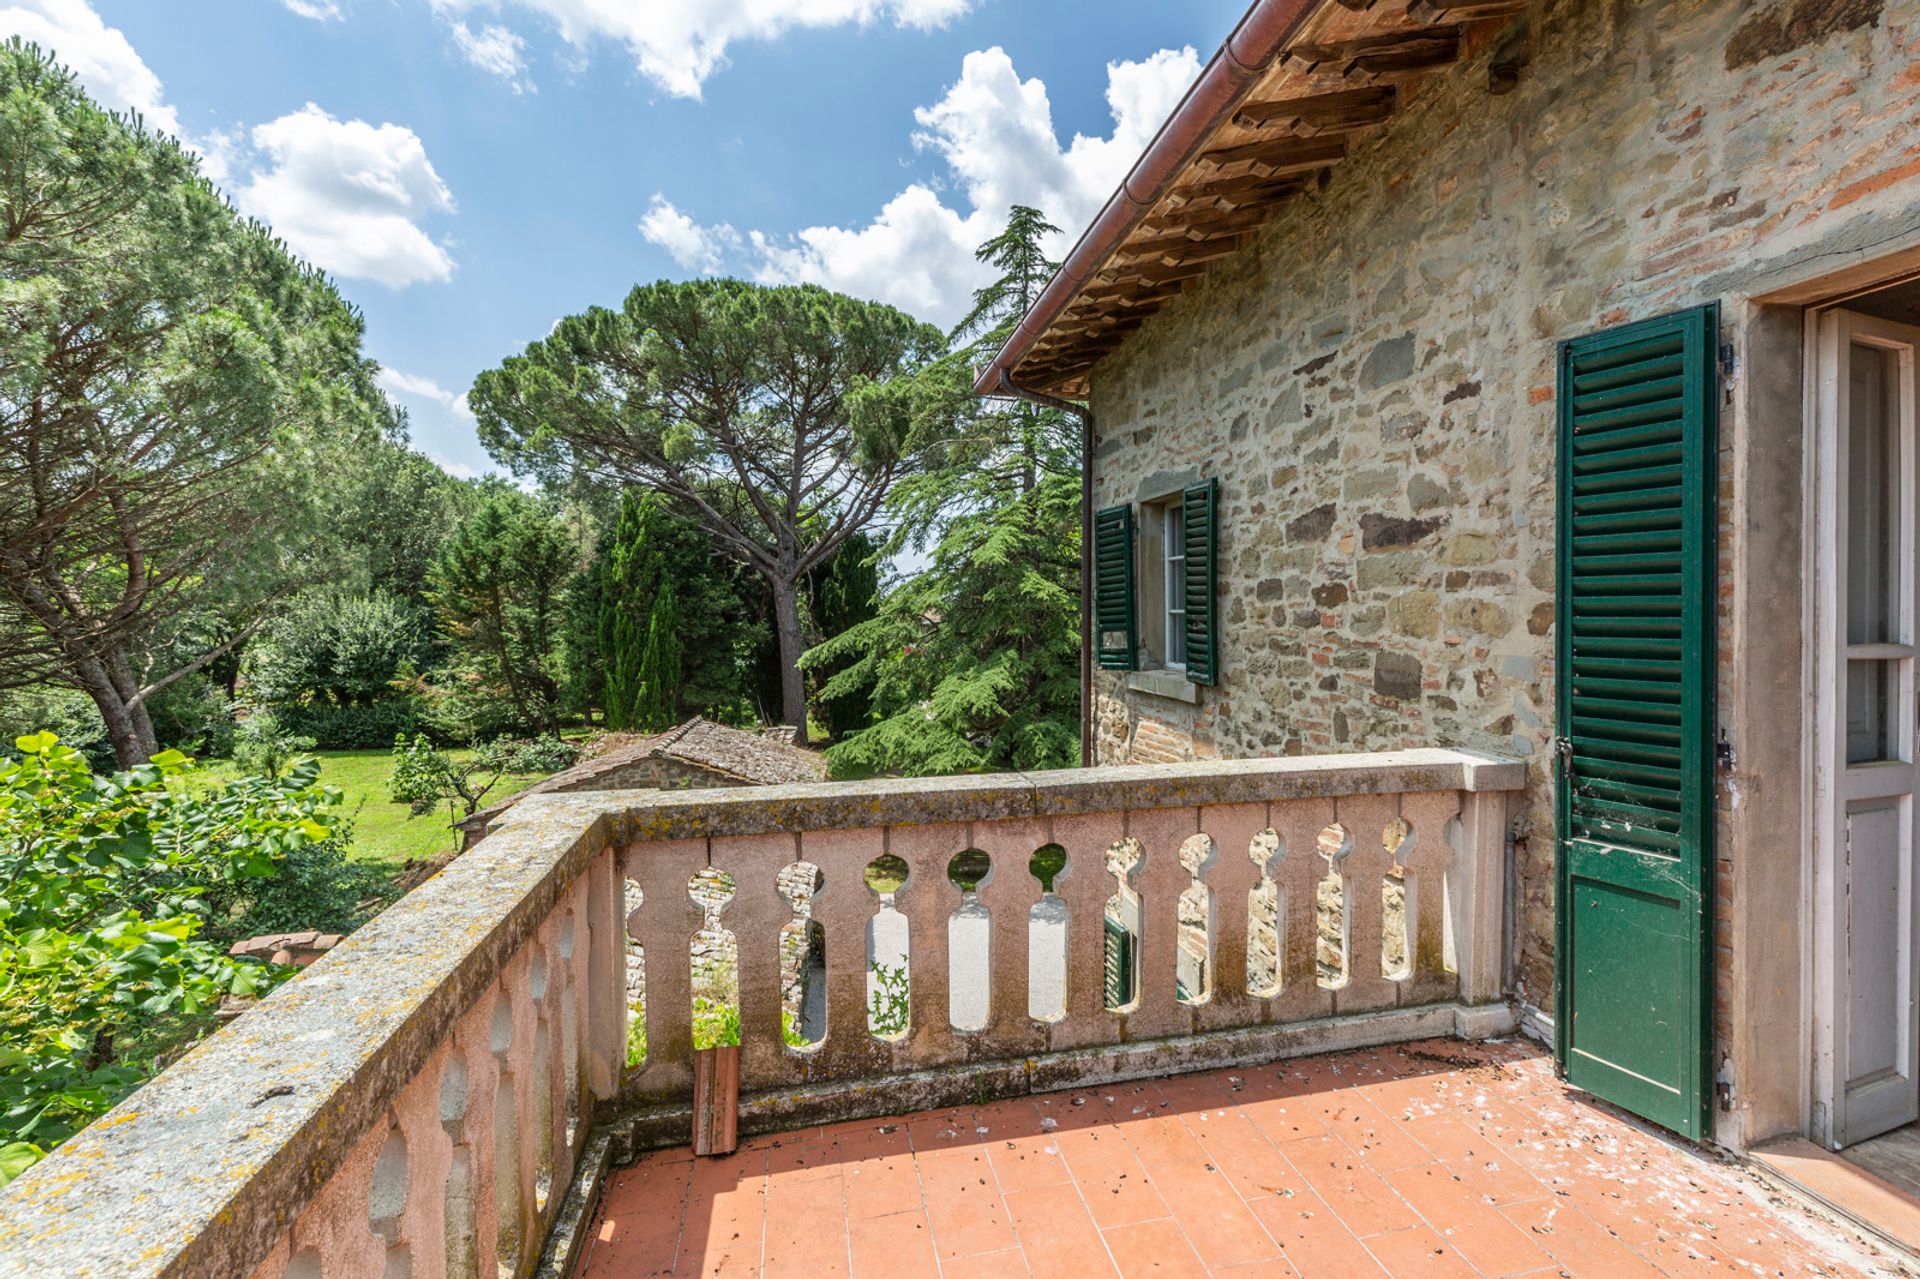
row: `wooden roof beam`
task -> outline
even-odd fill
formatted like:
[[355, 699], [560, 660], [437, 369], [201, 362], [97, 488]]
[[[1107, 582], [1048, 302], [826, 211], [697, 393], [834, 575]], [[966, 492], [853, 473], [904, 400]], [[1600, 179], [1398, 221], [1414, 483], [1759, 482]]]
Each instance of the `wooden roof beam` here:
[[1108, 283], [1118, 283], [1130, 280], [1140, 280], [1152, 283], [1192, 279], [1204, 273], [1205, 265], [1174, 262], [1141, 261], [1128, 263], [1115, 262], [1096, 278]]
[[1391, 85], [1372, 85], [1364, 87], [1278, 100], [1247, 102], [1236, 115], [1234, 123], [1245, 129], [1283, 129], [1297, 136], [1314, 136], [1325, 133], [1343, 132], [1383, 123], [1391, 116], [1397, 101], [1397, 89]]
[[1347, 153], [1347, 142], [1339, 136], [1308, 139], [1283, 136], [1204, 151], [1199, 158], [1201, 163], [1217, 168], [1236, 163], [1250, 163], [1265, 177], [1278, 177], [1312, 172], [1344, 159]]
[[1119, 255], [1130, 258], [1156, 258], [1182, 263], [1200, 262], [1227, 255], [1237, 248], [1249, 231], [1243, 230], [1200, 240], [1184, 234], [1169, 234], [1126, 243], [1120, 248]]
[[1136, 282], [1128, 281], [1086, 289], [1081, 298], [1096, 305], [1109, 304], [1128, 309], [1156, 304], [1178, 295], [1186, 287], [1184, 278], [1158, 282]]
[[1325, 44], [1300, 44], [1287, 50], [1288, 68], [1301, 75], [1324, 70], [1336, 73], [1352, 82], [1371, 85], [1421, 76], [1456, 62], [1461, 55], [1461, 29], [1457, 24], [1425, 27]]
[[1270, 213], [1264, 208], [1250, 207], [1225, 210], [1190, 204], [1157, 213], [1142, 224], [1142, 230], [1184, 234], [1191, 239], [1199, 240], [1258, 227], [1268, 220]]
[[1408, 19], [1424, 23], [1477, 21], [1510, 17], [1525, 11], [1530, 0], [1412, 0], [1407, 9]]
[[1238, 207], [1269, 202], [1296, 194], [1306, 186], [1306, 177], [1299, 175], [1276, 177], [1263, 173], [1247, 173], [1235, 177], [1217, 178], [1178, 187], [1169, 193], [1169, 197], [1182, 205], [1208, 201], [1226, 201]]

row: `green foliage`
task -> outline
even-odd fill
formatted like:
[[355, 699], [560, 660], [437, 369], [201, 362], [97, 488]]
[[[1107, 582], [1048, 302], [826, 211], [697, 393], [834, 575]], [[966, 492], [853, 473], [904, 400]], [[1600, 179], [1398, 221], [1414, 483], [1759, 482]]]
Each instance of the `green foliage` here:
[[501, 727], [500, 720], [545, 732], [557, 732], [560, 686], [557, 674], [558, 645], [566, 589], [579, 557], [567, 529], [547, 506], [507, 484], [487, 486], [478, 505], [442, 543], [429, 572], [429, 598], [458, 649], [458, 663], [449, 682], [456, 698], [456, 718], [466, 718], [477, 731]]
[[203, 1028], [205, 1017], [223, 995], [257, 994], [287, 974], [234, 959], [204, 934], [211, 903], [246, 881], [271, 877], [287, 857], [334, 834], [325, 822], [338, 794], [317, 784], [318, 767], [308, 761], [277, 780], [253, 777], [206, 789], [188, 785], [191, 761], [174, 751], [111, 777], [92, 774], [80, 754], [46, 733], [18, 739], [19, 757], [0, 760], [0, 1064], [0, 1160], [15, 1171], [36, 1149], [46, 1150], [112, 1106], [154, 1070], [157, 1059]]
[[397, 696], [394, 684], [404, 671], [425, 661], [428, 655], [422, 607], [382, 590], [356, 595], [324, 590], [306, 594], [278, 609], [249, 650], [246, 664], [250, 691], [257, 700], [274, 706], [310, 703], [329, 707], [366, 706]]
[[696, 994], [692, 1000], [692, 1043], [696, 1050], [725, 1046], [737, 1046], [740, 1042], [740, 1015], [737, 1005], [704, 995]]
[[524, 741], [497, 742], [484, 749], [497, 759], [507, 774], [531, 774], [548, 775], [570, 768], [579, 759], [579, 750], [571, 743], [556, 736], [546, 736]]
[[222, 756], [230, 753], [233, 743], [234, 723], [233, 706], [225, 690], [204, 673], [197, 672], [171, 683], [146, 702], [157, 744], [163, 748], [176, 749], [193, 755]]
[[[628, 490], [622, 496], [617, 524], [598, 549], [587, 579], [596, 575], [594, 631], [587, 661], [604, 675], [603, 703], [610, 729], [663, 728], [696, 713], [724, 722], [750, 718], [756, 700], [755, 673], [772, 635], [765, 618], [767, 589], [751, 572], [716, 552], [712, 536], [698, 524], [676, 513], [663, 495]], [[670, 630], [680, 649], [678, 678], [665, 685], [643, 685], [640, 670], [660, 595], [671, 590], [676, 618]], [[638, 711], [641, 694], [657, 692], [658, 705], [644, 718]]]
[[426, 715], [420, 699], [410, 696], [398, 696], [364, 706], [278, 705], [271, 712], [284, 731], [295, 736], [312, 739], [316, 749], [335, 750], [383, 749], [390, 747], [396, 736], [410, 736], [426, 729]]
[[392, 802], [408, 804], [413, 816], [423, 815], [444, 803], [448, 806], [449, 824], [477, 812], [485, 796], [506, 776], [531, 773], [549, 774], [571, 766], [577, 755], [573, 747], [554, 736], [525, 741], [498, 739], [464, 757], [457, 757], [433, 745], [423, 734], [409, 740], [402, 736], [395, 741], [388, 792]]
[[399, 444], [376, 440], [357, 455], [354, 473], [338, 486], [335, 497], [344, 505], [340, 516], [352, 531], [351, 542], [368, 595], [388, 597], [410, 607], [414, 615], [424, 612], [427, 577], [442, 542], [454, 530], [463, 512], [472, 505], [472, 487], [449, 475], [428, 458]]
[[634, 727], [647, 731], [663, 731], [678, 722], [678, 705], [682, 676], [682, 651], [678, 634], [679, 616], [676, 591], [668, 578], [655, 596], [648, 623], [646, 643], [641, 655], [635, 679]]
[[661, 583], [666, 555], [663, 543], [664, 503], [656, 494], [622, 494], [619, 519], [598, 565], [605, 581], [597, 601], [597, 642], [604, 678], [604, 706], [607, 726], [621, 732], [635, 728], [638, 713], [640, 660], [653, 598]]
[[0, 743], [11, 743], [17, 738], [45, 731], [54, 733], [63, 745], [80, 752], [94, 772], [111, 771], [116, 757], [97, 706], [85, 694], [66, 688], [42, 685], [0, 691]]
[[613, 535], [612, 529], [603, 529], [595, 539], [591, 556], [569, 585], [564, 602], [560, 636], [561, 658], [561, 708], [566, 715], [592, 721], [596, 708], [604, 715], [608, 700], [608, 658], [603, 656], [600, 623], [608, 598], [608, 574]]
[[271, 712], [256, 712], [240, 724], [234, 734], [233, 761], [241, 772], [273, 779], [278, 779], [297, 756], [315, 749], [316, 743], [314, 738], [288, 732]]
[[16, 40], [0, 45], [0, 179], [6, 226], [0, 246], [0, 504], [0, 685], [55, 678], [94, 699], [122, 763], [141, 762], [158, 747], [150, 699], [232, 648], [280, 597], [335, 570], [340, 527], [328, 495], [333, 475], [364, 445], [400, 427], [361, 350], [363, 322], [322, 275], [305, 267], [264, 227], [241, 217], [204, 178], [177, 143], [104, 111], [36, 50]]
[[[647, 1037], [644, 1002], [630, 1005], [626, 1039], [626, 1065], [629, 1069], [638, 1067], [644, 1063], [647, 1051]], [[4, 1158], [4, 1151], [0, 1151], [0, 1158]]]
[[[835, 637], [877, 616], [880, 587], [878, 545], [864, 532], [853, 533], [816, 576], [813, 610], [816, 627], [823, 641]], [[825, 699], [816, 697], [818, 715], [833, 740], [838, 741], [869, 725], [868, 707], [858, 698], [844, 697]], [[844, 658], [814, 662], [807, 667], [817, 690], [831, 683], [852, 661]]]
[[284, 854], [271, 878], [239, 878], [214, 886], [205, 896], [208, 917], [202, 937], [221, 948], [255, 936], [307, 930], [345, 934], [358, 928], [398, 895], [392, 876], [380, 864], [353, 858], [355, 834], [352, 818], [334, 818], [329, 820], [332, 833], [327, 839], [308, 842]]
[[870, 993], [869, 1026], [872, 1033], [883, 1038], [895, 1038], [907, 1032], [910, 1019], [910, 984], [906, 965], [892, 966], [874, 962], [870, 970], [875, 982]]
[[389, 783], [389, 796], [393, 802], [407, 804], [415, 817], [431, 811], [443, 802], [449, 805], [450, 821], [474, 813], [502, 770], [493, 761], [478, 753], [459, 761], [432, 744], [424, 735], [416, 735], [411, 741], [398, 737], [394, 743], [393, 768]]
[[913, 549], [929, 555], [929, 567], [890, 589], [875, 616], [822, 643], [803, 659], [810, 670], [831, 672], [819, 694], [826, 705], [849, 704], [869, 713], [871, 725], [836, 742], [826, 755], [839, 776], [890, 773], [921, 775], [990, 769], [1066, 767], [1078, 762], [1080, 505], [1077, 428], [1064, 413], [1021, 402], [982, 403], [971, 396], [969, 367], [1003, 339], [1052, 273], [1038, 244], [1052, 230], [1034, 210], [1015, 207], [1006, 231], [981, 247], [979, 258], [1001, 269], [1000, 278], [977, 293], [975, 310], [955, 333], [955, 351], [924, 371], [871, 389], [856, 411], [911, 421], [915, 432], [934, 439], [927, 468], [898, 484], [887, 504], [897, 532], [889, 550]]
[[805, 718], [805, 693], [798, 670], [800, 585], [854, 531], [872, 522], [895, 479], [913, 468], [921, 442], [885, 413], [853, 417], [849, 401], [864, 385], [887, 382], [937, 354], [941, 335], [894, 309], [809, 286], [767, 288], [732, 279], [638, 285], [618, 311], [598, 308], [561, 320], [550, 335], [476, 379], [472, 399], [485, 446], [514, 471], [562, 483], [584, 474], [603, 484], [633, 485], [662, 492], [709, 530], [720, 550], [764, 576], [773, 595], [782, 666], [781, 718], [795, 723]]

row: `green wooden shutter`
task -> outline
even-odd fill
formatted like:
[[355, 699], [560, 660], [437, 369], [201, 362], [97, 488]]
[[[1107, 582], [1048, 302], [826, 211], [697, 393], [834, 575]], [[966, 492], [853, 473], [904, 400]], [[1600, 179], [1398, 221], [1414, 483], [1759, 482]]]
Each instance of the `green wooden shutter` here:
[[1214, 478], [1185, 490], [1182, 507], [1184, 548], [1185, 665], [1187, 678], [1195, 684], [1212, 685], [1218, 681], [1217, 534], [1218, 483]]
[[1094, 517], [1095, 558], [1094, 589], [1094, 637], [1097, 665], [1106, 670], [1134, 670], [1137, 645], [1132, 507], [1124, 505], [1099, 510]]
[[1712, 779], [1716, 498], [1715, 472], [1717, 308], [1709, 306], [1571, 340], [1560, 349], [1556, 791], [1559, 893], [1556, 1053], [1570, 1082], [1694, 1139], [1705, 1135], [1710, 1094]]
[[1116, 1010], [1128, 1007], [1134, 1001], [1134, 975], [1135, 967], [1133, 935], [1122, 923], [1103, 913], [1104, 961], [1104, 999], [1106, 1009]]

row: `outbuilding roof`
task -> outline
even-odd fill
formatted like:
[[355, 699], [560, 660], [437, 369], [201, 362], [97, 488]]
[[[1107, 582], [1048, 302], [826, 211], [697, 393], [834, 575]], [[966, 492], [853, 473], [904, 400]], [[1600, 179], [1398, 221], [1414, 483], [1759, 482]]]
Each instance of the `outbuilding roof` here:
[[[456, 823], [461, 830], [481, 833], [501, 814], [530, 794], [595, 789], [594, 782], [647, 759], [666, 759], [699, 768], [741, 785], [770, 785], [825, 781], [828, 769], [822, 755], [782, 741], [770, 733], [739, 729], [697, 717], [664, 732], [634, 740], [580, 762]], [[793, 729], [776, 730], [791, 736]]]
[[[1319, 182], [1367, 132], [1415, 105], [1419, 82], [1492, 42], [1527, 0], [1256, 0], [1083, 235], [1035, 305], [975, 383], [980, 395], [1034, 392], [1075, 399], [1087, 395], [1089, 370], [1150, 316], [1252, 236], [1284, 202]], [[1509, 87], [1512, 68], [1497, 65], [1490, 89]]]

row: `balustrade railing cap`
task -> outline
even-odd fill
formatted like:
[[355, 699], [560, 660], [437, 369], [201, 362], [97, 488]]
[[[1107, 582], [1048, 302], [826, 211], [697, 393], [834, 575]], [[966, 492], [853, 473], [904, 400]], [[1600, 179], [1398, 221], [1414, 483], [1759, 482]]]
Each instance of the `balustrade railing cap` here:
[[626, 841], [975, 821], [1367, 794], [1510, 791], [1525, 787], [1528, 767], [1522, 760], [1444, 747], [1409, 750], [1250, 760], [1223, 760], [917, 779], [887, 779], [716, 790], [635, 791], [529, 797], [522, 807], [538, 802], [541, 814], [615, 815]]

